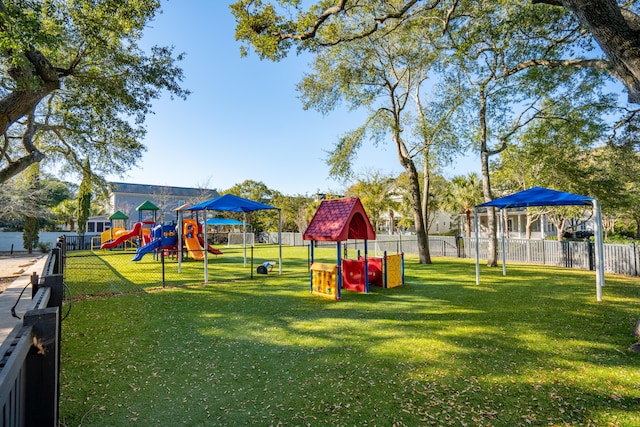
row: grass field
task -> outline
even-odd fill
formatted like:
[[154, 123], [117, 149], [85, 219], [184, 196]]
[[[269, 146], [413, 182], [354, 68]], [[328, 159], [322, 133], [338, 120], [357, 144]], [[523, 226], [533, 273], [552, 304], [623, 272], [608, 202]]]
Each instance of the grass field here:
[[[284, 275], [250, 276], [249, 267], [243, 267], [241, 249], [228, 249], [210, 264], [209, 284], [203, 285], [202, 263], [188, 262], [179, 276], [174, 262], [165, 263], [166, 274], [177, 275], [179, 287], [128, 280], [148, 269], [146, 277], [157, 277], [158, 262], [151, 259], [110, 267], [108, 254], [101, 258], [107, 270], [116, 270], [137, 292], [75, 300], [69, 317], [63, 322], [61, 421], [65, 426], [178, 426], [244, 425], [425, 426], [640, 426], [640, 356], [626, 349], [637, 340], [630, 334], [640, 313], [638, 279], [608, 276], [601, 304], [595, 301], [595, 273], [533, 266], [509, 266], [507, 278], [497, 269], [482, 268], [482, 285], [475, 285], [475, 266], [471, 260], [436, 258], [433, 265], [421, 265], [409, 257], [406, 263], [406, 286], [392, 289], [374, 288], [369, 295], [343, 291], [343, 300], [338, 302], [310, 295], [306, 250], [285, 247]], [[277, 250], [257, 248], [259, 262], [277, 259]], [[66, 278], [72, 288], [95, 286], [90, 279]], [[316, 254], [331, 261], [333, 250]], [[102, 281], [99, 271], [89, 276]]]

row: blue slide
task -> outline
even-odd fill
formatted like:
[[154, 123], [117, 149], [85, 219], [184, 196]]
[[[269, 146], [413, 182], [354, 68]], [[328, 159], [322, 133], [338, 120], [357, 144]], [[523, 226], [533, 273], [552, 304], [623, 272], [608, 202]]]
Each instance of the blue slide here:
[[153, 251], [154, 250], [160, 248], [162, 243], [162, 239], [154, 239], [149, 243], [137, 249], [136, 254], [132, 259], [132, 261], [140, 261], [143, 257], [146, 254]]

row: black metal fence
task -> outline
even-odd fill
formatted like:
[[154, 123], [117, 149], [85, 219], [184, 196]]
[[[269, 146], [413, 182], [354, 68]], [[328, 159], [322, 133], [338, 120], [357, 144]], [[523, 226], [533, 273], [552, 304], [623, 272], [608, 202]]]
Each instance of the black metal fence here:
[[100, 240], [100, 236], [92, 235], [65, 235], [63, 241], [64, 239], [65, 250], [67, 251], [88, 250], [92, 249], [92, 245], [99, 245]]
[[63, 296], [64, 243], [59, 241], [48, 258], [41, 275], [34, 274], [31, 279], [32, 291], [32, 300], [20, 324], [15, 327], [0, 347], [0, 402], [2, 426], [22, 426], [31, 427], [59, 425], [59, 389], [61, 329], [61, 315]]
[[159, 262], [155, 268], [136, 269], [132, 267], [132, 258], [135, 252], [116, 251], [76, 251], [67, 253], [65, 272], [65, 280], [74, 299], [83, 297], [138, 292], [151, 285], [162, 285], [163, 279], [162, 269]]

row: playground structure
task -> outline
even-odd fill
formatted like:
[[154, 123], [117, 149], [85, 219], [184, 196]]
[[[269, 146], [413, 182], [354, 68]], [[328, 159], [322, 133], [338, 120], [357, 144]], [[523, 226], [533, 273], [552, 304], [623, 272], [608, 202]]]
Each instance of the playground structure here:
[[[303, 236], [303, 240], [311, 240], [310, 251], [310, 290], [312, 294], [339, 300], [341, 299], [341, 289], [367, 293], [371, 284], [386, 287], [395, 287], [404, 284], [404, 259], [402, 253], [395, 255], [385, 255], [381, 258], [368, 258], [368, 240], [375, 240], [375, 232], [358, 197], [322, 201]], [[337, 263], [333, 264], [314, 262], [314, 251], [315, 241], [324, 241], [337, 242]], [[359, 256], [354, 260], [341, 258], [341, 243], [350, 239], [364, 240], [364, 257]]]
[[[393, 288], [404, 284], [404, 254], [400, 253], [389, 255], [385, 251], [383, 257], [368, 257], [365, 265], [365, 258], [358, 255], [358, 259], [354, 260], [342, 258], [342, 288], [358, 292], [368, 292], [368, 285], [374, 285], [386, 288]], [[367, 275], [365, 280], [365, 270]]]
[[167, 224], [162, 225], [158, 225], [153, 228], [150, 235], [151, 239], [148, 243], [138, 248], [135, 255], [131, 261], [139, 261], [148, 253], [155, 251], [172, 251], [173, 253], [177, 252], [178, 246], [178, 240], [175, 225]]
[[[179, 210], [179, 218], [183, 218], [183, 210], [194, 211], [202, 211], [204, 216], [203, 221], [206, 225], [208, 220], [207, 216], [209, 211], [225, 211], [242, 213], [244, 217], [243, 220], [243, 233], [245, 233], [246, 213], [261, 210], [278, 210], [279, 256], [279, 274], [282, 274], [282, 242], [281, 238], [282, 222], [281, 213], [279, 208], [262, 203], [239, 197], [232, 194], [225, 194], [225, 195]], [[204, 255], [204, 283], [208, 283], [208, 257]], [[246, 243], [246, 239], [244, 239], [244, 266], [247, 266]], [[184, 233], [180, 233], [179, 240], [182, 240]], [[179, 257], [178, 269], [180, 272], [180, 264], [181, 258]], [[179, 220], [179, 223], [184, 222]]]
[[[101, 233], [100, 238], [101, 242], [100, 249], [112, 249], [122, 245], [126, 251], [128, 244], [132, 247], [138, 246], [139, 247], [146, 245], [151, 241], [151, 229], [156, 226], [156, 213], [159, 208], [149, 201], [146, 201], [136, 208], [139, 214], [138, 222], [134, 224], [131, 230], [127, 230], [123, 227], [115, 227], [114, 221], [123, 221], [123, 225], [129, 217], [120, 211], [117, 211], [109, 217], [110, 221], [110, 228]], [[149, 211], [153, 212], [153, 220], [143, 221], [143, 211]]]
[[[204, 252], [205, 241], [203, 235], [203, 228], [201, 223], [195, 219], [182, 219], [182, 233], [184, 245], [188, 252], [189, 256], [196, 260], [204, 260], [205, 257]], [[210, 245], [207, 244], [207, 248], [208, 252], [217, 255], [223, 254], [220, 250], [214, 248]]]
[[[112, 232], [114, 238], [103, 243], [101, 243], [100, 249], [112, 249], [117, 247], [120, 245], [124, 245], [126, 250], [127, 242], [132, 246], [136, 245], [133, 239], [140, 238], [144, 235], [143, 228], [144, 223], [140, 222], [136, 222], [131, 230], [117, 229]], [[150, 229], [145, 229], [148, 234]]]

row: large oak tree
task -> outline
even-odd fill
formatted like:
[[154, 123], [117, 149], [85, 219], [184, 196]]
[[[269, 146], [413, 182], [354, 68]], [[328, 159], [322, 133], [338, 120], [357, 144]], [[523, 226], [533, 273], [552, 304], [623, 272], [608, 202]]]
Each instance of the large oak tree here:
[[[593, 51], [592, 41], [572, 16], [553, 6], [532, 6], [528, 2], [443, 0], [419, 1], [342, 1], [318, 3], [307, 10], [297, 9], [297, 14], [287, 15], [273, 5], [299, 7], [299, 3], [286, 1], [270, 2], [240, 1], [231, 6], [238, 22], [236, 37], [247, 45], [251, 45], [261, 57], [278, 60], [293, 46], [317, 53], [317, 59], [343, 45], [350, 45], [362, 53], [363, 40], [374, 39], [375, 46], [383, 46], [385, 39], [394, 40], [389, 44], [429, 43], [436, 54], [431, 60], [443, 75], [451, 70], [455, 84], [449, 84], [439, 94], [448, 107], [463, 99], [457, 120], [468, 123], [467, 130], [457, 134], [471, 142], [481, 159], [484, 201], [492, 200], [489, 159], [504, 150], [511, 139], [530, 124], [544, 116], [540, 101], [544, 95], [565, 96], [568, 90], [575, 90], [580, 80], [598, 81], [597, 73], [590, 75], [584, 71], [578, 79], [573, 78], [573, 70], [601, 70], [609, 66], [604, 58], [573, 55], [576, 50], [586, 54]], [[343, 90], [344, 86], [333, 85], [331, 102], [337, 97], [354, 98], [354, 87], [361, 87], [363, 99], [374, 90], [376, 80], [372, 71], [343, 75], [335, 68], [337, 78], [328, 73], [304, 88], [330, 86], [337, 79], [356, 82], [348, 84], [351, 90]], [[493, 214], [489, 211], [488, 226], [490, 239], [488, 265], [497, 264], [496, 226]], [[342, 146], [360, 145], [361, 137], [342, 140]], [[404, 66], [424, 60], [424, 55], [400, 63]], [[364, 71], [365, 63], [360, 58], [350, 62]], [[399, 121], [393, 128], [401, 136]], [[589, 90], [590, 85], [585, 84], [578, 90]], [[414, 197], [414, 202], [419, 206], [419, 197]], [[416, 230], [423, 229], [416, 220]], [[373, 65], [374, 70], [381, 70], [379, 66]]]
[[146, 115], [151, 112], [151, 102], [164, 92], [183, 98], [189, 93], [178, 85], [183, 79], [182, 71], [176, 64], [182, 55], [174, 55], [172, 48], [153, 46], [147, 53], [138, 46], [145, 27], [159, 10], [160, 1], [154, 0], [55, 0], [27, 2], [18, 0], [0, 0], [0, 184], [30, 166], [47, 158], [79, 171], [85, 158], [89, 159], [95, 173], [122, 173], [139, 160], [144, 149], [141, 140], [145, 133], [144, 123]]

